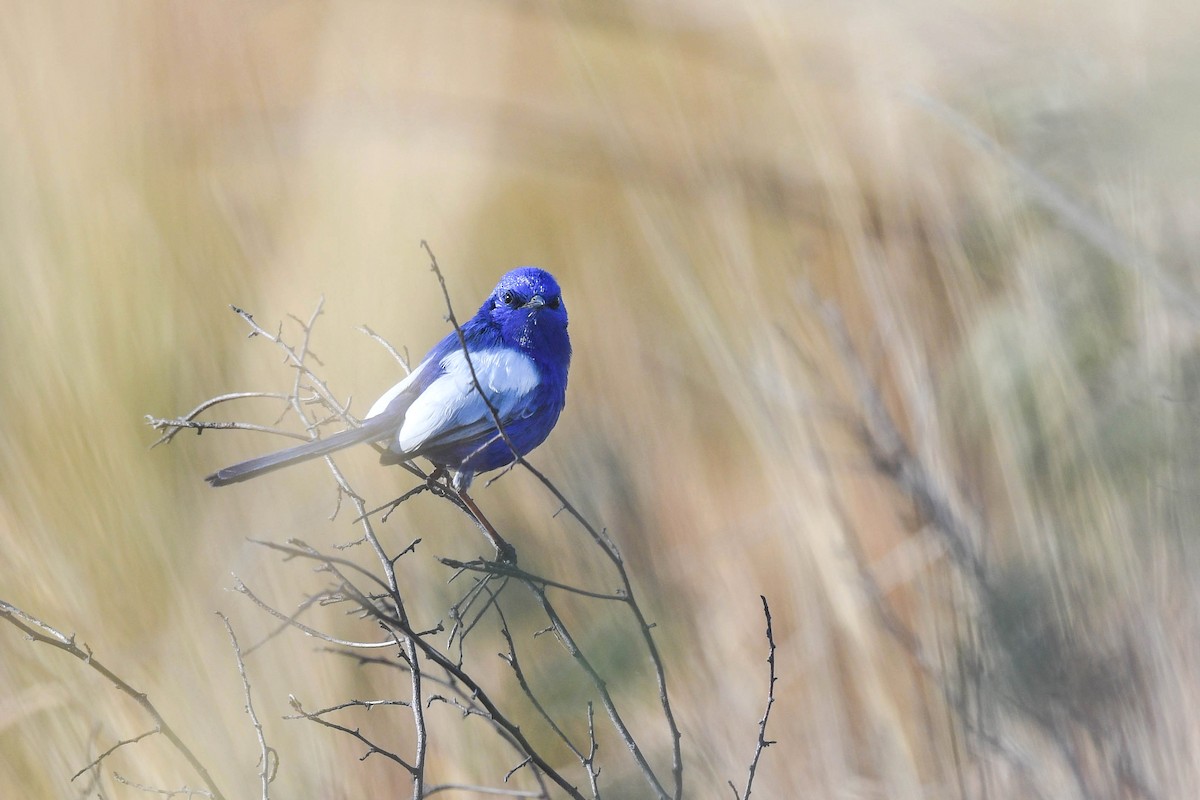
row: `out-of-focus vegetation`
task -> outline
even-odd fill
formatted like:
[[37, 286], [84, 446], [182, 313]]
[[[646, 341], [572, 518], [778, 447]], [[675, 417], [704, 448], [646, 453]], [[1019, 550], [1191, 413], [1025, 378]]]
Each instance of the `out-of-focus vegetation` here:
[[[363, 322], [417, 355], [447, 331], [439, 291], [417, 242], [435, 246], [460, 313], [469, 313], [503, 270], [527, 262], [553, 269], [565, 288], [576, 354], [565, 416], [533, 460], [618, 540], [655, 616], [684, 736], [689, 798], [717, 798], [743, 779], [766, 689], [759, 593], [773, 602], [781, 681], [755, 797], [1189, 797], [1199, 783], [1198, 492], [1200, 139], [1200, 8], [1171, 2], [925, 3], [7, 3], [0, 27], [0, 596], [78, 634], [132, 683], [148, 692], [238, 797], [256, 791], [256, 750], [218, 608], [250, 639], [273, 625], [226, 588], [233, 570], [285, 606], [300, 598], [298, 570], [246, 545], [246, 537], [334, 542], [350, 537], [318, 464], [215, 493], [199, 477], [275, 443], [248, 433], [186, 437], [152, 452], [143, 414], [173, 415], [223, 391], [291, 388], [276, 351], [244, 336], [230, 302], [270, 326], [327, 298], [314, 347], [334, 388], [365, 406], [400, 374], [387, 353], [354, 329]], [[77, 797], [67, 778], [105, 747], [149, 727], [137, 708], [66, 658], [0, 630], [0, 797]], [[301, 637], [281, 637], [248, 661], [272, 744], [280, 751], [279, 797], [372, 797], [405, 791], [405, 776], [328, 731], [281, 719], [290, 692], [316, 703], [389, 693], [386, 679], [321, 655]], [[987, 587], [958, 570], [920, 505], [872, 462], [852, 423], [861, 411], [846, 363], [809, 301], [808, 286], [841, 310], [857, 352], [933, 486], [975, 525]], [[476, 495], [533, 569], [587, 574], [550, 499], [519, 471]], [[434, 502], [411, 502], [388, 523], [397, 542], [424, 536], [421, 569], [435, 570], [431, 554], [475, 556], [479, 535]], [[452, 719], [438, 734], [443, 779], [501, 775], [513, 764]], [[196, 783], [161, 741], [148, 740], [119, 754], [109, 766], [147, 785]], [[380, 499], [410, 485], [365, 452], [341, 460]], [[611, 675], [641, 674], [618, 631], [595, 627]], [[1119, 248], [1091, 241], [1038, 182], [1052, 185]], [[927, 663], [879, 617], [881, 601], [913, 632]], [[958, 113], [1002, 149], [983, 148], [952, 116]], [[428, 599], [433, 621], [455, 590]], [[653, 701], [631, 723], [657, 725]], [[269, 423], [278, 409], [249, 406]]]

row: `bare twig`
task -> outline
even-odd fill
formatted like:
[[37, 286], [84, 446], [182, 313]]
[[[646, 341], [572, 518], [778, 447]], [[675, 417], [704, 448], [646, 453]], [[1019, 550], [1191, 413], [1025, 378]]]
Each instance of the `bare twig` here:
[[[470, 697], [482, 707], [488, 718], [503, 729], [521, 751], [532, 759], [534, 764], [572, 798], [583, 800], [582, 795], [556, 770], [535, 749], [517, 724], [504, 715], [481, 684], [460, 665], [409, 628], [407, 622], [387, 615], [380, 608], [358, 593], [354, 586], [347, 582], [343, 588], [367, 609], [397, 640], [407, 639], [432, 663], [465, 688]], [[337, 565], [331, 565], [336, 575]]]
[[291, 720], [323, 715], [348, 708], [362, 708], [369, 711], [375, 708], [383, 706], [406, 707], [410, 705], [408, 701], [392, 699], [366, 700], [359, 700], [355, 699], [331, 706], [302, 714], [292, 715], [285, 715], [283, 719]]
[[[388, 615], [341, 575], [336, 564], [329, 562], [328, 567], [343, 583], [343, 589], [380, 622], [394, 637], [393, 641], [376, 644], [367, 644], [342, 641], [293, 620], [291, 624], [311, 636], [350, 648], [385, 647], [407, 640], [428, 659], [465, 687], [470, 696], [486, 711], [487, 716], [505, 731], [522, 753], [532, 758], [537, 768], [576, 800], [584, 800], [577, 790], [535, 750], [518, 726], [502, 713], [482, 686], [458, 664], [430, 644], [409, 628], [405, 620]], [[239, 580], [235, 578], [237, 590], [247, 595], [254, 602], [278, 618], [287, 620], [285, 616], [260, 600]]]
[[344, 558], [322, 554], [301, 540], [293, 538], [288, 540], [287, 545], [256, 539], [248, 539], [249, 542], [273, 550], [284, 553], [290, 556], [314, 560], [326, 566], [335, 564], [352, 569], [385, 589], [389, 588], [386, 583], [373, 573], [352, 561]]
[[776, 670], [775, 665], [776, 645], [773, 632], [770, 608], [766, 597], [760, 595], [766, 622], [766, 637], [768, 645], [768, 653], [769, 679], [767, 697], [764, 713], [759, 723], [758, 735], [754, 753], [750, 763], [744, 791], [739, 796], [732, 782], [728, 785], [734, 790], [734, 795], [742, 800], [749, 800], [759, 761], [766, 748], [777, 742], [766, 739], [767, 724], [775, 699]]
[[[310, 384], [321, 404], [326, 407], [348, 424], [356, 426], [360, 422], [349, 414], [348, 407], [340, 402], [329, 388], [325, 381], [315, 374], [305, 361], [308, 354], [307, 343], [298, 351], [284, 341], [280, 333], [272, 334], [258, 324], [250, 313], [236, 306], [230, 305], [231, 310], [244, 320], [251, 330], [250, 337], [261, 336], [284, 351], [286, 361], [292, 365]], [[307, 325], [301, 323], [304, 333], [306, 343], [314, 321], [322, 312], [324, 301], [322, 296], [313, 312]], [[301, 407], [302, 402], [298, 393], [293, 396], [289, 396], [289, 400], [302, 420], [306, 420], [311, 431], [313, 423], [308, 420]]]
[[[443, 687], [454, 695], [453, 705], [463, 710], [464, 716], [474, 716], [488, 721], [500, 737], [522, 756], [523, 760], [506, 774], [505, 783], [516, 772], [524, 766], [529, 766], [540, 788], [540, 796], [549, 797], [549, 792], [542, 771], [522, 746], [501, 723], [479, 704], [476, 694], [462, 683], [450, 677], [444, 678], [431, 674], [426, 676], [426, 680]], [[353, 659], [361, 666], [374, 665], [403, 670], [408, 670], [407, 664], [396, 660], [367, 655], [355, 651], [335, 648], [324, 648], [325, 652]], [[450, 699], [439, 695], [431, 695], [428, 702], [439, 701], [450, 702]]]
[[309, 608], [320, 602], [323, 596], [318, 594], [306, 597], [299, 605], [294, 613], [283, 621], [261, 639], [243, 651], [243, 656], [248, 657], [265, 644], [278, 636], [284, 631], [291, 627], [291, 620], [296, 619]]
[[285, 719], [304, 719], [346, 734], [359, 741], [367, 747], [367, 751], [359, 760], [364, 760], [374, 754], [379, 754], [400, 765], [412, 775], [416, 776], [417, 768], [395, 753], [381, 747], [368, 738], [357, 728], [351, 728], [326, 720], [317, 712], [312, 713], [305, 711], [300, 701], [293, 695], [289, 695], [289, 702], [292, 708], [297, 711], [297, 715], [285, 717]]
[[492, 794], [502, 796], [502, 798], [545, 798], [545, 794], [527, 789], [507, 789], [490, 786], [474, 786], [468, 783], [440, 783], [435, 786], [429, 788], [425, 794], [426, 797], [443, 792], [471, 792], [475, 794]]
[[[216, 396], [205, 401], [178, 419], [157, 419], [147, 414], [146, 419], [154, 429], [165, 432], [151, 447], [170, 442], [181, 430], [192, 428], [201, 430], [220, 426], [215, 423], [194, 423], [195, 418], [204, 411], [219, 404], [236, 400], [250, 398], [263, 398], [290, 401], [290, 395], [274, 392], [237, 392]], [[301, 438], [308, 438], [289, 432], [257, 426], [243, 425], [241, 429], [263, 430]]]
[[388, 341], [365, 324], [360, 326], [359, 330], [383, 346], [403, 368], [406, 374], [411, 374], [410, 362], [407, 350], [402, 354]]
[[278, 765], [278, 752], [267, 744], [263, 727], [254, 710], [250, 684], [241, 649], [229, 619], [223, 613], [217, 612], [227, 630], [235, 656], [240, 677], [242, 681], [245, 700], [245, 709], [250, 718], [255, 731], [260, 751], [260, 783], [262, 800], [269, 800], [269, 785], [274, 780]]
[[0, 616], [34, 640], [52, 646], [73, 656], [104, 677], [120, 691], [135, 701], [154, 721], [157, 731], [161, 732], [192, 767], [203, 781], [214, 800], [224, 800], [224, 796], [219, 790], [207, 769], [177, 735], [145, 693], [138, 691], [98, 660], [86, 645], [82, 647], [76, 644], [74, 635], [66, 635], [9, 603], [0, 600]]
[[588, 771], [594, 797], [599, 797], [596, 785], [594, 765], [589, 762], [589, 758], [574, 743], [541, 702], [529, 684], [518, 657], [516, 646], [503, 613], [498, 611], [500, 618], [500, 630], [506, 642], [508, 650], [507, 654], [501, 656], [512, 670], [522, 691], [538, 713], [561, 741], [565, 744]]
[[325, 633], [299, 622], [294, 616], [285, 615], [259, 598], [234, 574], [234, 590], [246, 596], [259, 607], [276, 618], [294, 627], [309, 636], [334, 644], [350, 648], [371, 649], [392, 647], [395, 643], [391, 639], [377, 642], [358, 642], [341, 639]]
[[489, 575], [510, 577], [539, 584], [545, 587], [553, 587], [574, 594], [594, 599], [627, 603], [627, 596], [621, 592], [605, 593], [585, 589], [528, 572], [510, 563], [476, 560], [464, 562], [449, 558], [439, 557], [438, 561], [444, 565], [453, 569], [483, 573]]
[[[508, 583], [508, 578], [501, 579], [499, 588], [493, 591], [488, 585], [497, 577], [485, 574], [483, 578], [477, 580], [462, 598], [449, 608], [448, 614], [454, 621], [446, 646], [453, 646], [457, 641], [457, 663], [462, 664], [464, 655], [463, 649], [466, 638], [477, 625], [481, 623], [487, 613], [497, 602], [499, 596]], [[473, 616], [469, 621], [464, 618], [465, 612], [471, 609], [478, 600], [485, 595], [486, 600], [481, 607], [475, 610]]]
[[523, 798], [538, 798], [547, 796], [538, 791], [511, 789], [463, 784], [439, 784], [428, 789], [425, 794], [426, 797], [445, 791], [462, 791], [471, 793]]
[[515, 459], [521, 459], [519, 452], [513, 444], [504, 429], [497, 410], [488, 395], [482, 389], [463, 331], [454, 311], [444, 276], [433, 252], [427, 241], [421, 240], [420, 245], [426, 252], [430, 260], [430, 267], [438, 281], [447, 307], [447, 320], [452, 324], [471, 375], [474, 388], [487, 407], [493, 419], [498, 435], [509, 448]]
[[672, 769], [674, 788], [673, 797], [677, 800], [682, 797], [682, 777], [683, 767], [681, 747], [681, 734], [670, 703], [664, 662], [652, 634], [652, 626], [646, 618], [635, 596], [632, 583], [616, 544], [608, 537], [606, 532], [593, 526], [548, 478], [522, 458], [522, 465], [540, 481], [555, 497], [566, 512], [580, 524], [598, 546], [606, 553], [616, 569], [622, 584], [621, 592], [625, 593], [625, 603], [635, 618], [655, 671], [661, 709], [672, 739]]
[[172, 790], [149, 786], [131, 780], [119, 774], [114, 772], [113, 777], [117, 782], [147, 793], [161, 795], [167, 798], [184, 797], [190, 799], [196, 797], [203, 797], [214, 798], [213, 794], [207, 790], [189, 787], [185, 785], [179, 789]]
[[428, 734], [424, 716], [423, 687], [423, 676], [414, 635], [406, 635], [400, 642], [406, 660], [409, 666], [411, 700], [410, 707], [412, 712], [416, 739], [413, 796], [414, 800], [420, 800], [425, 794], [425, 769], [428, 750]]
[[191, 420], [184, 418], [156, 418], [148, 414], [145, 419], [153, 429], [167, 431], [160, 439], [153, 443], [151, 447], [170, 441], [180, 430], [189, 429], [194, 429], [198, 431], [211, 430], [243, 430], [270, 433], [276, 435], [308, 442], [311, 438], [305, 435], [279, 428], [251, 423], [226, 421], [205, 421]]
[[584, 762], [588, 772], [593, 798], [600, 800], [600, 794], [598, 784], [599, 775], [600, 771], [595, 762], [599, 747], [596, 736], [595, 723], [594, 705], [590, 700], [587, 704], [587, 724], [589, 743], [589, 750]]
[[571, 635], [542, 588], [535, 583], [526, 583], [543, 609], [556, 636], [579, 666], [590, 679], [613, 726], [633, 757], [635, 762], [652, 791], [660, 800], [670, 797], [664, 788], [623, 719], [604, 680]]
[[153, 728], [129, 739], [119, 741], [102, 753], [95, 759], [77, 772], [71, 778], [72, 783], [85, 773], [100, 766], [106, 758], [120, 748], [127, 745], [136, 743], [150, 736], [162, 732], [157, 728]]
[[[83, 798], [95, 796], [95, 800], [106, 800], [102, 785], [102, 775], [99, 762], [94, 762], [84, 769], [90, 777], [87, 784], [80, 787], [78, 797]], [[91, 727], [88, 740], [87, 751], [90, 755], [98, 742], [102, 727], [99, 722], [94, 722]], [[74, 782], [81, 773], [79, 773], [70, 780]]]

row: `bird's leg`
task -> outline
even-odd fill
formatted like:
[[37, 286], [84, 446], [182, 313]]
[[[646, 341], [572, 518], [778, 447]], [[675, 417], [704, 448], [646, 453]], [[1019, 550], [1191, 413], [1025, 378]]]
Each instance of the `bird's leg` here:
[[446, 478], [446, 485], [449, 485], [449, 478], [445, 469], [441, 467], [436, 467], [426, 478], [426, 485], [432, 490], [439, 490], [443, 488], [443, 485], [437, 482], [443, 478]]
[[516, 549], [504, 539], [485, 516], [471, 497], [467, 494], [466, 490], [457, 488], [448, 471], [442, 467], [437, 467], [427, 476], [426, 486], [439, 497], [451, 490], [470, 513], [486, 537], [496, 550], [498, 559], [502, 562], [516, 564]]
[[496, 549], [498, 560], [506, 563], [515, 564], [517, 560], [516, 549], [504, 539], [486, 518], [474, 501], [465, 490], [456, 490], [457, 495], [474, 517], [485, 535]]

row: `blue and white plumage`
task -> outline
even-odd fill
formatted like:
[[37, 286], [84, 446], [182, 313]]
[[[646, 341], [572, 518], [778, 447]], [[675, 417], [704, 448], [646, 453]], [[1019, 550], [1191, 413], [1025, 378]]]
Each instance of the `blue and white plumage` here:
[[[474, 317], [460, 327], [471, 359], [469, 366], [457, 333], [451, 332], [435, 346], [409, 375], [376, 400], [360, 427], [225, 468], [206, 478], [213, 487], [227, 485], [364, 442], [379, 442], [389, 448], [380, 461], [396, 464], [422, 456], [451, 475], [454, 488], [464, 493], [475, 475], [508, 465], [542, 443], [556, 423], [564, 404], [571, 349], [567, 332], [567, 314], [557, 282], [549, 272], [533, 267], [521, 267], [505, 274]], [[511, 446], [498, 433], [491, 410], [476, 389], [470, 366], [497, 415]]]

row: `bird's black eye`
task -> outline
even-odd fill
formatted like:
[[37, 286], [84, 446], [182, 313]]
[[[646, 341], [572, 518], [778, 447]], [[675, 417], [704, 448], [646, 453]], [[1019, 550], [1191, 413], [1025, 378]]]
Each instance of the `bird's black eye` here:
[[552, 309], [557, 309], [561, 306], [561, 301], [559, 296], [554, 296], [547, 302], [547, 306]]
[[507, 305], [514, 308], [518, 303], [517, 299], [512, 291], [508, 291], [506, 290], [501, 297], [502, 301]]

